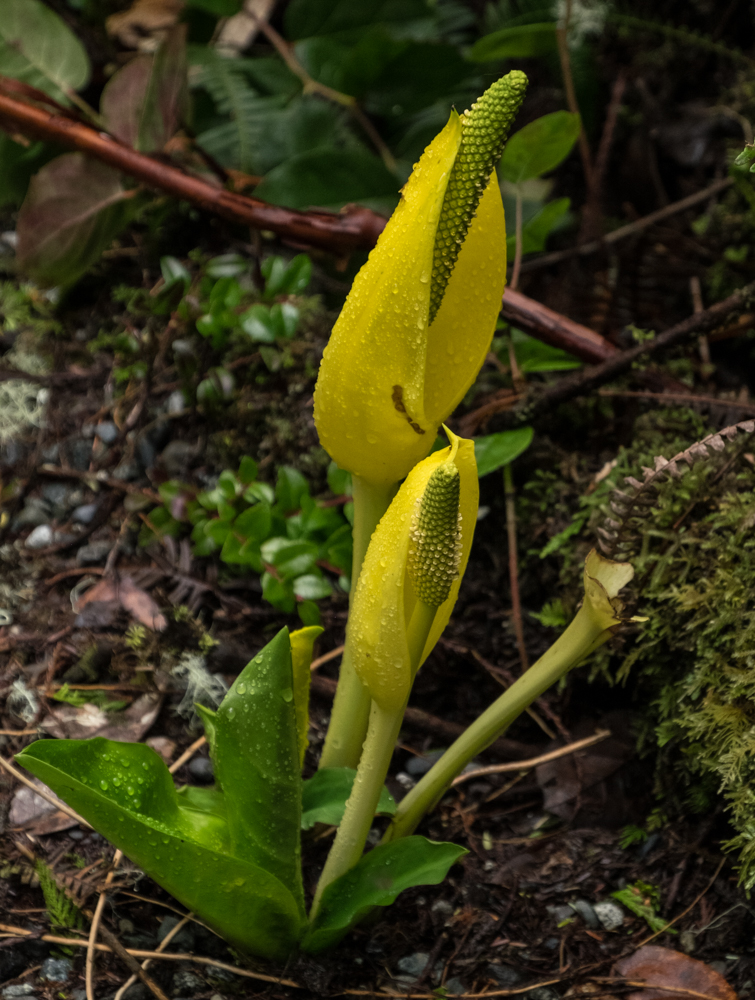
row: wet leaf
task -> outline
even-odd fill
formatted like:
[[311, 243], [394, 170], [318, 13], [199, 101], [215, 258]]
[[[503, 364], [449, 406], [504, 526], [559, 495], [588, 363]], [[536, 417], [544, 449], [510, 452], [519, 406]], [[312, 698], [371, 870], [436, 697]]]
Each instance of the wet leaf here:
[[59, 101], [69, 104], [68, 91], [82, 89], [89, 79], [90, 67], [85, 48], [61, 17], [39, 0], [3, 0], [0, 21], [0, 73], [20, 80], [43, 91]]
[[356, 866], [329, 885], [324, 891], [319, 912], [302, 943], [303, 950], [315, 954], [334, 944], [343, 937], [347, 930], [375, 906], [390, 905], [403, 890], [420, 885], [434, 885], [443, 881], [450, 867], [469, 851], [455, 844], [430, 841], [420, 836], [410, 836], [375, 848], [362, 858]]
[[532, 58], [556, 53], [557, 47], [556, 24], [551, 21], [504, 28], [480, 38], [471, 48], [469, 56], [474, 62], [483, 62], [511, 58]]
[[[311, 829], [317, 822], [336, 826], [340, 824], [347, 800], [351, 793], [356, 771], [349, 768], [320, 768], [313, 777], [303, 782], [301, 829]], [[376, 812], [377, 815], [394, 815], [397, 804], [387, 789], [383, 787]]]
[[579, 115], [564, 111], [557, 111], [534, 120], [512, 135], [505, 147], [500, 166], [500, 174], [504, 180], [517, 184], [539, 177], [557, 167], [570, 153], [579, 136], [581, 126]]
[[644, 979], [646, 986], [627, 995], [627, 1000], [690, 1000], [690, 995], [711, 1000], [737, 1000], [737, 995], [720, 974], [704, 963], [680, 952], [654, 945], [646, 945], [627, 958], [619, 960], [613, 967], [613, 973], [635, 983]]
[[129, 192], [123, 187], [118, 172], [79, 153], [70, 153], [56, 158], [44, 166], [32, 179], [18, 217], [18, 266], [41, 285], [64, 285], [73, 282], [95, 261], [127, 221]]
[[475, 439], [474, 444], [478, 475], [482, 477], [510, 463], [528, 448], [533, 438], [533, 430], [530, 426], [508, 431], [499, 432]]
[[234, 946], [267, 957], [283, 959], [292, 951], [302, 922], [295, 901], [279, 880], [243, 857], [233, 856], [229, 829], [217, 812], [196, 808], [197, 803], [177, 794], [169, 771], [157, 753], [142, 744], [124, 744], [102, 739], [79, 741], [40, 740], [32, 744], [16, 757], [17, 762], [39, 777], [150, 876]]

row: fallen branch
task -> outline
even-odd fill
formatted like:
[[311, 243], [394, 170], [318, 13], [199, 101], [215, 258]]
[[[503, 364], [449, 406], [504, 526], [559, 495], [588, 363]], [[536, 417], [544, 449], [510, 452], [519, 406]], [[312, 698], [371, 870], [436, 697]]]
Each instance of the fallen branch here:
[[562, 315], [515, 290], [505, 288], [502, 304], [502, 313], [503, 317], [550, 345], [567, 351], [582, 361], [593, 364], [602, 362], [618, 353], [618, 348], [598, 333]]
[[5, 130], [20, 132], [53, 144], [80, 151], [130, 176], [147, 186], [186, 200], [233, 222], [271, 231], [294, 242], [340, 253], [372, 248], [385, 225], [385, 218], [362, 206], [350, 206], [339, 214], [322, 211], [302, 212], [272, 205], [257, 199], [227, 191], [126, 146], [111, 136], [52, 111], [27, 103], [0, 92], [0, 123]]
[[650, 340], [618, 353], [613, 357], [594, 367], [566, 376], [539, 393], [533, 393], [517, 408], [501, 414], [502, 426], [516, 426], [528, 423], [547, 413], [552, 412], [555, 407], [576, 397], [590, 393], [630, 370], [636, 361], [653, 356], [680, 344], [691, 338], [707, 332], [722, 324], [732, 313], [751, 308], [755, 299], [755, 282], [752, 282], [724, 300], [701, 312], [696, 313]]

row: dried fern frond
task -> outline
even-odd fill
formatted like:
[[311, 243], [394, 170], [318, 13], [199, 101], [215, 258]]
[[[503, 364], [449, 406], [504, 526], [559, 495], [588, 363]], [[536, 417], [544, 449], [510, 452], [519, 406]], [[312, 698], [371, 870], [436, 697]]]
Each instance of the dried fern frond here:
[[658, 487], [670, 478], [678, 478], [682, 476], [681, 464], [689, 467], [724, 450], [727, 444], [742, 434], [755, 434], [755, 420], [745, 420], [708, 435], [669, 459], [662, 456], [655, 456], [653, 468], [643, 467], [643, 481], [629, 475], [624, 481], [630, 490], [613, 490], [610, 499], [611, 515], [604, 517], [602, 525], [597, 528], [599, 548], [609, 558], [625, 559], [629, 557], [643, 523], [658, 500]]

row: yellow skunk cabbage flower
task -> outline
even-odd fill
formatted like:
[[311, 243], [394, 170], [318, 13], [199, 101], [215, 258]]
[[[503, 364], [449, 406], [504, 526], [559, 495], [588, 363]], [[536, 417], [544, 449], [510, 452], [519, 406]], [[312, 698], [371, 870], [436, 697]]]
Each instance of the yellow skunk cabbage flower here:
[[[479, 487], [473, 443], [448, 433], [452, 445], [427, 457], [412, 470], [374, 532], [357, 585], [350, 612], [349, 627], [353, 632], [354, 668], [373, 699], [383, 710], [401, 711], [408, 696], [416, 668], [428, 656], [450, 618], [469, 555], [478, 507]], [[429, 631], [422, 632], [422, 648], [414, 665], [411, 651], [410, 624], [419, 603], [429, 610]]]
[[430, 451], [439, 425], [453, 411], [471, 385], [488, 352], [505, 285], [506, 263], [506, 230], [501, 196], [494, 170], [510, 126], [524, 96], [527, 76], [516, 70], [497, 82], [461, 117], [453, 111], [445, 128], [428, 146], [403, 189], [400, 202], [355, 281], [325, 350], [315, 393], [315, 419], [321, 443], [339, 466], [374, 484], [398, 483]]

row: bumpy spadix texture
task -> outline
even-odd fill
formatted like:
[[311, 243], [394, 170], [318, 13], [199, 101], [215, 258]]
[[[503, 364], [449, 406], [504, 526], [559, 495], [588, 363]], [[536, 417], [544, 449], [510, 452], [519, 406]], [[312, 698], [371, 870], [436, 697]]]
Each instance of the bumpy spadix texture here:
[[[488, 352], [500, 306], [506, 275], [506, 235], [502, 200], [492, 164], [488, 131], [494, 124], [487, 102], [481, 101], [486, 110], [481, 132], [473, 128], [474, 114], [464, 118], [470, 145], [458, 174], [457, 192], [469, 184], [469, 197], [460, 207], [456, 193], [450, 203], [444, 239], [451, 239], [458, 254], [444, 257], [443, 273], [435, 282], [433, 319], [431, 323], [430, 306], [435, 244], [447, 189], [462, 142], [462, 119], [453, 111], [445, 128], [426, 149], [402, 191], [402, 199], [366, 263], [357, 276], [325, 350], [315, 393], [315, 420], [322, 445], [340, 466], [376, 485], [399, 482], [429, 452], [440, 423], [454, 410], [475, 378]], [[506, 76], [496, 87], [520, 94], [523, 82], [521, 72]], [[499, 132], [509, 126], [498, 117]], [[482, 173], [470, 174], [472, 161]]]
[[522, 71], [514, 71], [493, 84], [473, 106], [461, 116], [462, 135], [461, 142], [446, 189], [434, 245], [432, 278], [429, 315], [432, 322], [439, 308], [465, 236], [491, 173], [501, 156], [508, 133], [526, 92], [527, 78]]
[[459, 512], [460, 480], [458, 468], [450, 461], [437, 467], [431, 475], [422, 496], [415, 503], [415, 513], [412, 519], [407, 565], [407, 571], [419, 600], [432, 607], [438, 607], [448, 598], [452, 584], [457, 577], [461, 551], [461, 517]]
[[[412, 535], [418, 524], [418, 503], [420, 510], [430, 482], [440, 468], [446, 483], [454, 479], [459, 483], [458, 499], [453, 518], [446, 509], [442, 517], [450, 530], [450, 546], [459, 549], [454, 555], [454, 578], [448, 587], [447, 595], [438, 608], [423, 652], [422, 661], [427, 657], [447, 624], [457, 597], [460, 583], [469, 556], [479, 499], [479, 485], [472, 441], [457, 438], [449, 433], [452, 445], [429, 456], [412, 470], [373, 534], [353, 598], [349, 618], [349, 628], [352, 634], [354, 667], [373, 699], [387, 711], [399, 711], [408, 696], [413, 679], [406, 629], [420, 594], [409, 570]], [[441, 521], [434, 519], [436, 531]], [[415, 573], [419, 561], [414, 559]]]

